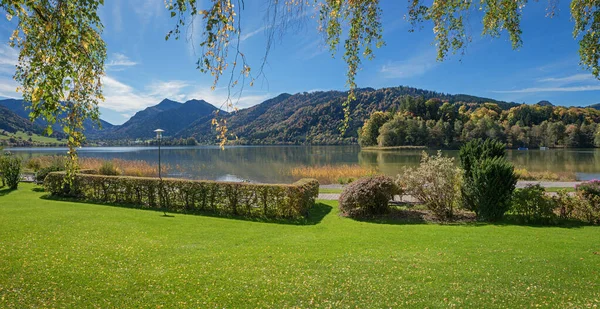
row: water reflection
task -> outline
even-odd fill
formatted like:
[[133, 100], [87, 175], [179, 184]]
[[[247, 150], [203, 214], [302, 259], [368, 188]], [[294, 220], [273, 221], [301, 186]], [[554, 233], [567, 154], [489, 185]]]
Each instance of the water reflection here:
[[[275, 182], [291, 182], [295, 180], [289, 173], [291, 168], [306, 165], [327, 165], [357, 164], [374, 167], [388, 175], [396, 175], [404, 166], [414, 166], [419, 163], [422, 150], [363, 151], [357, 146], [242, 146], [228, 147], [222, 150], [218, 147], [206, 146], [196, 147], [162, 147], [162, 162], [171, 166], [169, 177], [183, 177], [195, 179], [206, 179], [228, 181], [246, 181], [270, 183]], [[523, 151], [509, 150], [508, 157], [518, 168], [526, 168], [531, 171], [575, 172], [583, 179], [597, 178], [600, 174], [600, 149], [553, 149], [544, 151], [538, 150]], [[81, 157], [96, 157], [106, 159], [118, 158], [129, 160], [142, 160], [157, 164], [157, 147], [84, 147], [78, 151]], [[7, 149], [27, 159], [35, 156], [67, 153], [65, 148], [14, 148]], [[446, 156], [458, 157], [458, 151], [442, 151]], [[433, 154], [435, 150], [426, 151]]]

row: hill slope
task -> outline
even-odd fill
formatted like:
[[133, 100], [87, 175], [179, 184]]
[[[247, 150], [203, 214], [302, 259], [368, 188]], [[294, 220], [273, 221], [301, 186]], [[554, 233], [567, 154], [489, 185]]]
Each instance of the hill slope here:
[[152, 138], [155, 134], [153, 130], [159, 128], [165, 130], [165, 136], [172, 136], [195, 121], [199, 121], [204, 123], [209, 122], [217, 108], [210, 104], [202, 100], [192, 100], [182, 103], [165, 99], [160, 103], [137, 113], [129, 120], [120, 126], [116, 126], [109, 131], [103, 134], [102, 138], [109, 139], [125, 139]]
[[[5, 107], [29, 122], [29, 112], [27, 108], [27, 104], [24, 100], [14, 99], [7, 99], [3, 100], [0, 100], [0, 105]], [[84, 127], [86, 136], [91, 137], [99, 135], [101, 131], [110, 130], [113, 126], [113, 125], [103, 120], [99, 120], [102, 126], [102, 130], [98, 128], [97, 124], [88, 119], [89, 120], [84, 121]], [[44, 128], [47, 126], [47, 122], [45, 120], [38, 118], [32, 123], [39, 127]], [[52, 125], [55, 132], [62, 133], [59, 124]]]
[[[237, 142], [244, 144], [327, 144], [356, 143], [357, 131], [373, 111], [397, 108], [401, 99], [406, 95], [415, 96], [422, 96], [426, 99], [437, 98], [452, 102], [462, 101], [477, 104], [487, 102], [497, 103], [501, 108], [507, 109], [520, 104], [510, 103], [461, 94], [457, 95], [452, 95], [403, 86], [399, 87], [378, 89], [366, 88], [357, 90], [357, 99], [351, 105], [351, 121], [344, 137], [340, 137], [339, 130], [343, 123], [344, 118], [342, 104], [347, 96], [347, 92], [333, 91], [291, 94], [283, 94], [252, 107], [241, 110], [226, 117], [229, 131], [238, 138]], [[215, 134], [208, 122], [204, 121], [196, 121], [175, 136], [184, 138], [191, 136], [204, 143], [215, 143]]]
[[4, 130], [11, 133], [15, 133], [19, 131], [35, 133], [41, 134], [42, 128], [21, 117], [6, 107], [1, 105], [0, 106], [0, 130]]

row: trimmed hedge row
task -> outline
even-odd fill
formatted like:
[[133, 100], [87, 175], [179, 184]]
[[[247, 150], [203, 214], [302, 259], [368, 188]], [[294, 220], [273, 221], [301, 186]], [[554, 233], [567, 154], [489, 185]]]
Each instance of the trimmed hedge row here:
[[64, 182], [65, 172], [52, 172], [45, 177], [44, 186], [54, 196], [72, 197], [95, 202], [127, 204], [149, 209], [159, 209], [177, 212], [189, 212], [206, 211], [220, 214], [272, 218], [299, 218], [307, 215], [309, 210], [313, 206], [318, 195], [319, 183], [313, 179], [303, 179], [291, 185], [256, 184], [189, 180], [181, 179], [165, 179], [119, 176], [108, 176], [84, 174], [76, 174], [73, 183], [67, 187]]

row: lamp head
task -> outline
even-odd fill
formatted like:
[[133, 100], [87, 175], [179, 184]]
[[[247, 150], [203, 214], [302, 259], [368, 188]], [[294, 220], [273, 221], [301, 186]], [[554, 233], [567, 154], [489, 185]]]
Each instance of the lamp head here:
[[165, 131], [161, 129], [157, 129], [153, 131], [156, 132], [157, 136], [158, 139], [159, 137], [159, 140], [162, 136], [162, 133]]

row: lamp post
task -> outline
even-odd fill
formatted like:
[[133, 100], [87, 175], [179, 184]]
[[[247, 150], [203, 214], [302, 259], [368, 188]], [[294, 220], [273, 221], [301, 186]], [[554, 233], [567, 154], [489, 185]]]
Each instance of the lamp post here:
[[162, 181], [161, 172], [161, 143], [162, 133], [165, 131], [161, 129], [157, 129], [153, 131], [156, 132], [156, 137], [158, 141], [158, 171], [159, 177]]

